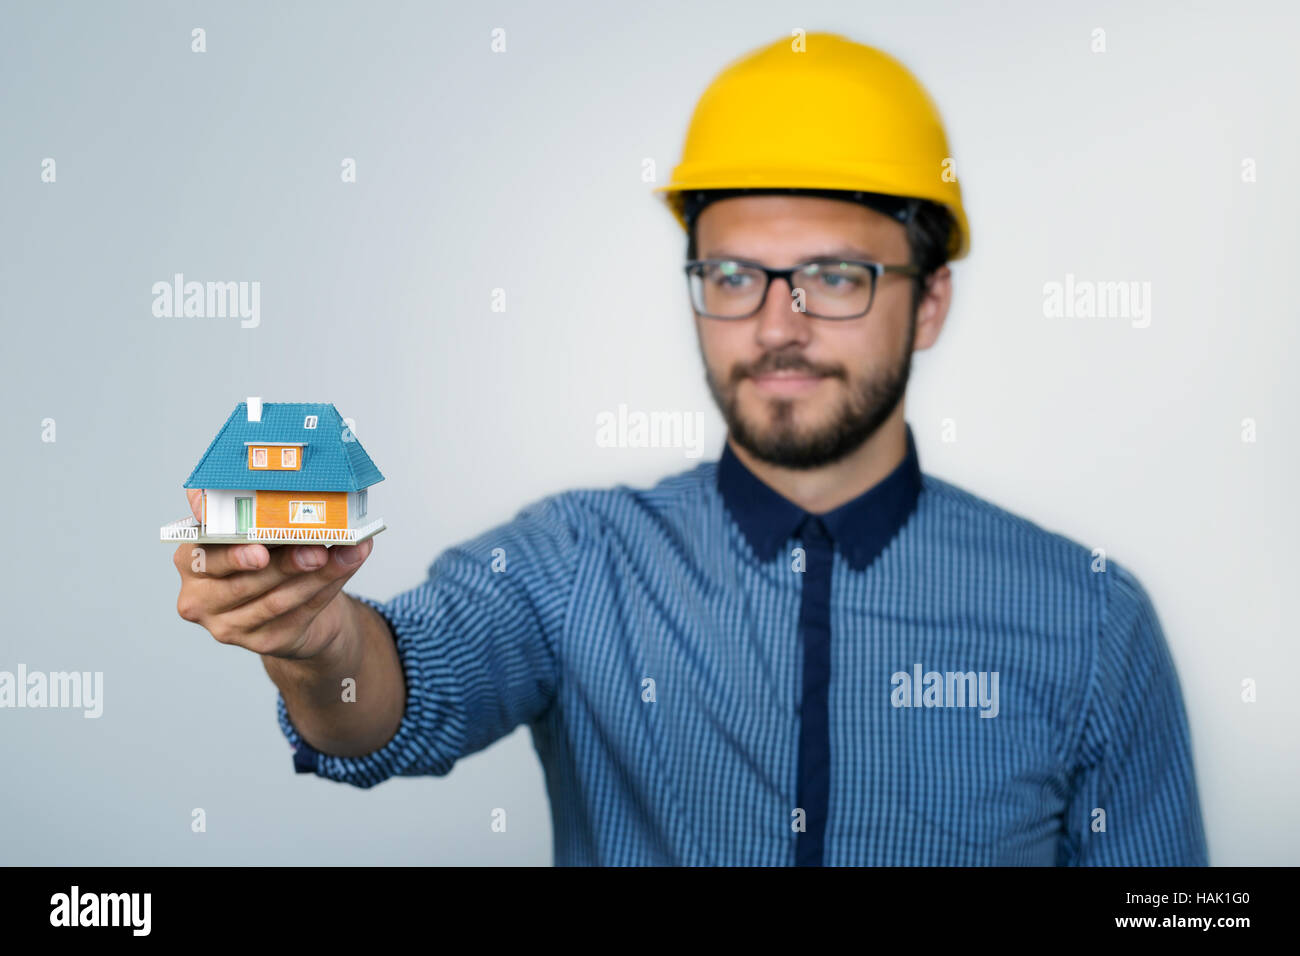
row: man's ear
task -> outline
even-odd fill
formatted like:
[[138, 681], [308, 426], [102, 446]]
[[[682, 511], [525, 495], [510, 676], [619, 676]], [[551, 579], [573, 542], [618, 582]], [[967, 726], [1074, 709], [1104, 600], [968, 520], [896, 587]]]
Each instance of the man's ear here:
[[951, 282], [951, 272], [948, 266], [944, 265], [933, 273], [929, 278], [918, 305], [914, 351], [928, 349], [936, 342], [943, 327], [951, 302], [952, 291]]

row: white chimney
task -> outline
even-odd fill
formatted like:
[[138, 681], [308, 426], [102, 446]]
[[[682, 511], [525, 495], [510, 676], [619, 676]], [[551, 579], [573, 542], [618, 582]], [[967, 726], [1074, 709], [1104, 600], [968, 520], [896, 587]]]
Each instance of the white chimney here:
[[247, 418], [249, 422], [260, 422], [262, 410], [262, 399], [259, 397], [247, 397]]

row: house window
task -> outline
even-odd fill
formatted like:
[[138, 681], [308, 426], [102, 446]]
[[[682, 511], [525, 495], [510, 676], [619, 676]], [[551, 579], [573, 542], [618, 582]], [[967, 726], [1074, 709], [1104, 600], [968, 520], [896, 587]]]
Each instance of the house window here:
[[296, 468], [297, 464], [297, 453], [298, 449], [293, 447], [281, 449], [281, 468]]
[[291, 524], [300, 523], [325, 523], [325, 501], [289, 501], [289, 519]]
[[304, 425], [304, 429], [316, 429], [318, 422], [318, 416], [314, 415], [309, 415], [305, 417]]
[[366, 515], [367, 511], [367, 490], [363, 489], [357, 493], [357, 517], [362, 517]]
[[267, 468], [267, 448], [253, 448], [251, 451], [251, 460], [250, 467], [255, 468]]

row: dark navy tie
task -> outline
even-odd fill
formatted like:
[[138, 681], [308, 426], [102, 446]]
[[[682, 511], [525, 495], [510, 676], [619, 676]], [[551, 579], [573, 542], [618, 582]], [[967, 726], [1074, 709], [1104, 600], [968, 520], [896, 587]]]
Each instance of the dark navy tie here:
[[806, 554], [799, 622], [803, 666], [798, 763], [797, 802], [805, 814], [805, 830], [796, 837], [796, 866], [821, 866], [830, 792], [829, 689], [831, 661], [830, 650], [830, 602], [833, 543], [822, 521], [814, 515], [808, 515], [797, 532]]

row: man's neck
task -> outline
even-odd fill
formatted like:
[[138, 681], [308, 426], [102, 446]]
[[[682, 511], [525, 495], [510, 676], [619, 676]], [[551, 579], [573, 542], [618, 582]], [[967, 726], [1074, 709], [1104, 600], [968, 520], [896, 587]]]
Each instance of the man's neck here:
[[727, 440], [733, 452], [760, 480], [787, 499], [810, 513], [823, 514], [863, 494], [890, 474], [906, 457], [907, 445], [903, 402], [896, 409], [866, 442], [851, 454], [827, 466], [807, 470], [791, 469], [773, 465], [754, 458], [748, 451], [738, 446], [729, 435]]

